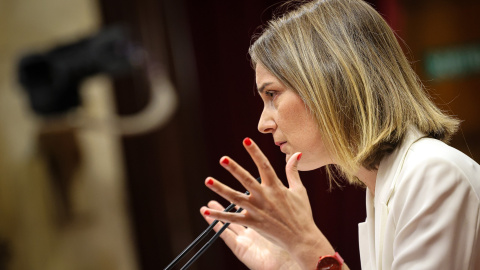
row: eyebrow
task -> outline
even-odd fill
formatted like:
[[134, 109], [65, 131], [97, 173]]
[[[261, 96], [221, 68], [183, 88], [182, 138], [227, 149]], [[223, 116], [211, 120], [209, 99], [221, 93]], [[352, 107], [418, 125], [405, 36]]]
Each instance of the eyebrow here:
[[271, 82], [267, 82], [263, 84], [262, 85], [259, 89], [258, 87], [258, 91], [261, 95], [262, 94], [266, 86], [270, 85], [271, 84], [273, 83]]

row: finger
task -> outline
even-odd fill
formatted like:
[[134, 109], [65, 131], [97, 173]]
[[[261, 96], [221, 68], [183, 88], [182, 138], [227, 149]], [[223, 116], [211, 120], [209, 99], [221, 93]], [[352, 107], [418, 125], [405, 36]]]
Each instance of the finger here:
[[233, 223], [238, 224], [244, 226], [248, 226], [248, 224], [245, 224], [251, 222], [245, 216], [249, 213], [246, 211], [243, 213], [238, 213], [224, 212], [213, 209], [212, 208], [202, 207], [200, 210], [203, 215], [215, 219], [219, 220], [225, 223], [230, 222], [228, 223]]
[[[216, 201], [213, 200], [211, 201], [206, 205], [210, 208], [221, 211], [224, 211], [225, 209], [221, 204]], [[235, 204], [234, 208], [237, 212], [238, 210], [239, 208], [240, 210], [240, 206], [236, 205]], [[231, 210], [230, 212], [232, 212]]]
[[[240, 234], [244, 232], [246, 228], [243, 226], [235, 224], [229, 224], [231, 225], [227, 228], [233, 231], [234, 233], [239, 234]], [[224, 211], [224, 207], [219, 203], [216, 201], [210, 201], [207, 205], [209, 206], [207, 207], [220, 211]], [[212, 218], [207, 216], [207, 218], [212, 219], [213, 222], [213, 220]], [[235, 207], [238, 209], [238, 206]]]
[[245, 148], [258, 168], [259, 173], [263, 183], [266, 185], [278, 184], [282, 184], [278, 178], [268, 159], [263, 153], [255, 142], [248, 137], [243, 140], [243, 144]]
[[240, 208], [241, 209], [243, 210], [239, 212], [245, 214], [246, 210], [237, 205], [235, 205], [235, 209], [237, 212]]
[[[239, 243], [238, 237], [240, 233], [237, 233], [237, 231], [245, 232], [246, 228], [242, 226], [234, 224], [230, 224], [229, 227], [220, 234], [220, 238], [222, 238], [227, 246], [233, 251], [235, 251], [236, 250]], [[204, 217], [210, 225], [215, 219], [212, 217], [204, 214], [206, 207], [201, 207], [200, 211], [203, 217]], [[215, 227], [214, 225], [214, 231], [217, 232], [224, 226], [223, 222], [219, 221]], [[212, 203], [215, 208], [219, 208], [217, 207], [221, 204], [215, 203], [210, 202], [209, 205]], [[222, 207], [220, 206], [220, 208], [224, 208]]]
[[291, 189], [296, 189], [302, 187], [303, 187], [303, 183], [301, 181], [298, 170], [298, 164], [302, 156], [302, 153], [298, 152], [291, 156], [287, 162], [285, 169], [286, 170], [286, 174], [290, 190]]
[[[215, 220], [215, 219], [207, 215], [204, 215], [202, 211], [200, 209], [200, 211], [202, 215], [209, 225], [211, 225]], [[224, 224], [223, 222], [219, 221], [218, 222], [213, 228], [214, 231], [217, 232], [219, 231]]]
[[[220, 234], [220, 237], [226, 242], [228, 246], [233, 245], [235, 244], [235, 240], [237, 236], [237, 233], [233, 230], [231, 230], [230, 226]], [[200, 212], [208, 224], [212, 224], [215, 220], [215, 219], [207, 215], [203, 215], [205, 210], [202, 210], [206, 207], [201, 207]], [[213, 229], [216, 233], [217, 232], [224, 226], [224, 222], [219, 221], [214, 227]]]
[[[211, 201], [207, 204], [209, 208], [214, 209], [218, 211], [224, 211], [225, 209], [221, 204], [216, 201]], [[214, 231], [217, 232], [223, 227], [224, 223], [221, 221], [219, 221], [214, 227]], [[230, 224], [230, 225], [226, 231], [230, 230], [234, 232], [235, 234], [239, 234], [236, 232], [239, 231], [235, 227], [239, 225]], [[215, 221], [215, 219], [202, 213], [202, 215], [209, 224], [210, 224]], [[244, 228], [241, 226], [240, 226], [240, 227]]]
[[231, 158], [225, 156], [220, 159], [220, 164], [227, 170], [251, 193], [261, 189], [260, 185], [254, 177], [246, 170]]
[[221, 196], [227, 200], [246, 209], [251, 209], [251, 205], [249, 201], [248, 202], [249, 195], [236, 191], [220, 182], [211, 177], [208, 177], [205, 181], [205, 185], [213, 191]]
[[225, 209], [219, 202], [212, 200], [213, 201], [209, 201], [207, 205], [210, 208], [220, 211], [224, 211]]
[[243, 234], [246, 229], [246, 227], [244, 226], [233, 223], [229, 225], [229, 229], [233, 231], [235, 234], [239, 235]]

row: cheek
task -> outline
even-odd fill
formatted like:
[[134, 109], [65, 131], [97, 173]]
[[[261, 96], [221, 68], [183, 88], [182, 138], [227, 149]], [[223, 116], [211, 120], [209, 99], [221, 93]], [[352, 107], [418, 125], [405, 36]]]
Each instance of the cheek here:
[[295, 148], [294, 151], [302, 151], [305, 155], [305, 159], [309, 164], [309, 169], [317, 168], [322, 166], [324, 162], [322, 161], [320, 165], [316, 164], [319, 160], [317, 159], [324, 159], [326, 155], [326, 150], [317, 124], [312, 115], [302, 106], [300, 110], [296, 110], [285, 116], [283, 124], [285, 128], [284, 132], [286, 133], [287, 137]]
[[290, 133], [298, 133], [307, 136], [317, 132], [317, 127], [313, 118], [304, 106], [303, 102], [298, 102], [293, 104], [290, 104], [281, 110], [279, 110], [279, 116], [280, 124], [284, 126]]
[[286, 138], [294, 147], [298, 147], [297, 151], [307, 151], [313, 147], [317, 149], [317, 145], [321, 142], [320, 134], [316, 124], [312, 117], [309, 115], [303, 107], [303, 110], [292, 110], [284, 111], [284, 113], [280, 114], [277, 123], [279, 128], [286, 137]]
[[276, 119], [278, 127], [294, 147], [299, 147], [298, 151], [308, 151], [308, 147], [314, 147], [320, 139], [318, 127], [314, 118], [306, 107], [303, 101], [299, 96], [292, 92], [286, 92], [277, 109], [277, 119]]
[[288, 99], [285, 99], [285, 102], [280, 103], [277, 109], [277, 122], [279, 126], [283, 126], [285, 130], [289, 130], [291, 132], [302, 129], [304, 128], [306, 123], [307, 117], [307, 111], [302, 100], [298, 97], [292, 94]]
[[331, 158], [320, 136], [311, 135], [307, 138], [305, 137], [302, 143], [301, 149], [303, 148], [302, 154], [303, 153], [302, 159], [297, 168], [302, 171], [308, 171], [316, 169], [324, 166], [328, 164], [332, 164]]

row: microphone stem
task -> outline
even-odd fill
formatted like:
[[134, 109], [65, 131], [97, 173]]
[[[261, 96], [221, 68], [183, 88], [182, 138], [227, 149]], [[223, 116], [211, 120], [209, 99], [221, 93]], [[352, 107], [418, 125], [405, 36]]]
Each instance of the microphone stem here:
[[[171, 262], [164, 270], [170, 270], [189, 252], [210, 232], [219, 221], [215, 219], [200, 235]], [[231, 223], [225, 223], [223, 227], [199, 250], [181, 269], [187, 269], [200, 255], [204, 253], [207, 248], [211, 246], [211, 245], [220, 235]], [[236, 205], [232, 203], [226, 208], [225, 208], [223, 212], [230, 212]], [[236, 212], [238, 213], [244, 210], [240, 207]], [[256, 180], [261, 184], [261, 179], [259, 176]], [[250, 194], [248, 190], [244, 194], [249, 195]]]
[[[225, 223], [223, 227], [203, 246], [185, 265], [181, 268], [181, 270], [185, 270], [186, 269], [198, 259], [213, 243], [230, 224], [231, 223]], [[235, 212], [238, 213], [242, 211], [244, 210], [241, 208], [240, 208]]]
[[[199, 242], [203, 240], [219, 221], [217, 220], [216, 220], [210, 224], [196, 239], [179, 254], [164, 270], [169, 270], [173, 268], [178, 262], [195, 247]], [[228, 212], [235, 207], [235, 204], [232, 204], [225, 208], [224, 212]]]

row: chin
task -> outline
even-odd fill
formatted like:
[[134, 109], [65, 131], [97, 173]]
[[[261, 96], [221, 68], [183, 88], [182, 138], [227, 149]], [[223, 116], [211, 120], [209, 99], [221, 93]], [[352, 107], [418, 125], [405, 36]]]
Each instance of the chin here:
[[[326, 165], [320, 162], [314, 162], [310, 161], [304, 157], [303, 157], [297, 166], [298, 171], [311, 171], [322, 167]], [[288, 162], [291, 157], [291, 155], [290, 154], [286, 154], [285, 159], [286, 162]]]
[[311, 171], [322, 167], [326, 165], [313, 164], [309, 163], [302, 163], [302, 161], [301, 160], [297, 167], [298, 170], [301, 171]]

